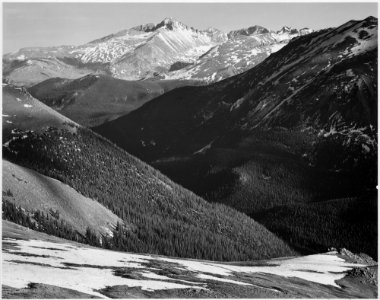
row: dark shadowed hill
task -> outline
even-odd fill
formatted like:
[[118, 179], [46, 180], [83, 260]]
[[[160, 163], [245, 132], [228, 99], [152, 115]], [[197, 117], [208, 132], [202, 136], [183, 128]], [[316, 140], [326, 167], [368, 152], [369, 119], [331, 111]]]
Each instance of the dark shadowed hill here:
[[[60, 126], [56, 127], [49, 119], [44, 124], [40, 123], [38, 128], [31, 130], [16, 127], [8, 134], [3, 147], [4, 157], [11, 162], [34, 170], [42, 174], [58, 180], [68, 185], [84, 196], [97, 201], [122, 219], [122, 223], [118, 223], [111, 239], [104, 240], [102, 246], [127, 251], [163, 254], [175, 256], [221, 260], [242, 260], [290, 255], [295, 253], [282, 241], [262, 226], [243, 214], [223, 205], [209, 203], [170, 180], [164, 175], [88, 129], [78, 126], [72, 131]], [[53, 234], [60, 223], [48, 216], [39, 214], [25, 215], [25, 211], [17, 207], [6, 206], [7, 212], [22, 224], [41, 221], [48, 232]], [[4, 103], [3, 112], [8, 112], [8, 104], [12, 102], [18, 103], [17, 96]], [[95, 239], [90, 239], [92, 235], [86, 232], [87, 243], [98, 244]], [[25, 97], [32, 98], [24, 89]], [[10, 91], [16, 87], [6, 86]], [[34, 104], [39, 102], [34, 98]], [[28, 117], [33, 119], [33, 113]], [[40, 118], [37, 113], [34, 118]], [[62, 230], [68, 229], [62, 225]], [[21, 205], [21, 201], [14, 201]]]
[[116, 79], [109, 76], [99, 75], [88, 75], [78, 79], [52, 78], [35, 85], [28, 89], [32, 96], [74, 121], [84, 126], [95, 126], [127, 114], [136, 109], [148, 101], [175, 88], [187, 85], [195, 85], [200, 84], [196, 81], [182, 80], [159, 80], [129, 81]]

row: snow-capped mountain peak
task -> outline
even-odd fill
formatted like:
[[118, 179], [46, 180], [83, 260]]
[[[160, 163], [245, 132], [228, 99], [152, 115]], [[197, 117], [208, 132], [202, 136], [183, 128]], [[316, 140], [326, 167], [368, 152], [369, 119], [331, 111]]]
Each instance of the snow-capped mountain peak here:
[[305, 35], [313, 32], [315, 30], [313, 30], [309, 28], [306, 27], [299, 30], [300, 35]]
[[279, 31], [269, 30], [264, 27], [258, 25], [254, 25], [247, 28], [244, 28], [237, 30], [232, 31], [228, 33], [228, 39], [232, 39], [236, 38], [240, 36], [255, 36], [260, 39], [262, 39], [264, 43], [268, 43], [268, 41], [275, 41], [277, 42], [288, 41], [293, 38], [300, 35], [305, 35], [314, 31], [308, 28], [304, 28], [299, 30], [288, 26], [283, 26]]
[[[274, 52], [278, 50], [294, 37], [308, 33], [308, 29], [294, 30], [285, 26], [279, 31], [271, 31], [262, 26], [256, 25], [226, 33], [214, 28], [200, 30], [187, 25], [171, 17], [166, 17], [158, 23], [151, 23], [143, 24], [108, 35], [79, 46], [73, 46], [25, 49], [5, 57], [10, 61], [19, 59], [26, 62], [30, 60], [31, 64], [24, 67], [36, 72], [47, 73], [38, 65], [33, 64], [35, 59], [42, 58], [57, 60], [52, 66], [54, 74], [61, 72], [62, 66], [69, 62], [68, 69], [70, 73], [77, 63], [81, 66], [91, 64], [90, 69], [86, 73], [91, 72], [93, 63], [99, 65], [100, 71], [110, 73], [117, 78], [132, 80], [160, 76], [166, 78], [196, 78], [207, 81], [216, 81], [243, 71], [258, 63]], [[189, 73], [181, 74], [186, 70], [181, 70], [179, 74], [172, 73], [171, 65], [179, 64], [187, 65], [189, 70], [192, 64], [195, 69]], [[68, 76], [73, 79], [79, 76]], [[199, 75], [194, 76], [193, 71]]]
[[276, 32], [279, 35], [303, 35], [308, 34], [313, 32], [313, 30], [309, 28], [306, 27], [301, 29], [298, 29], [287, 26], [283, 26], [280, 30]]
[[276, 33], [281, 33], [290, 32], [292, 28], [288, 26], [284, 26]]
[[159, 24], [164, 23], [166, 25], [177, 25], [182, 24], [182, 23], [175, 19], [171, 17], [167, 17], [163, 19]]
[[188, 26], [180, 22], [175, 19], [170, 17], [166, 17], [166, 18], [156, 25], [156, 30], [160, 28], [163, 28], [168, 30], [172, 30], [184, 28], [188, 28]]
[[161, 29], [171, 30], [188, 28], [188, 26], [171, 17], [166, 17], [160, 22], [156, 24], [150, 23], [145, 24], [133, 27], [132, 30], [147, 32], [152, 32]]
[[261, 34], [265, 34], [269, 33], [269, 31], [268, 29], [258, 25], [254, 25], [247, 28], [240, 29], [238, 30], [232, 31], [228, 33], [228, 37], [231, 38], [235, 37], [239, 35], [245, 35], [247, 36]]

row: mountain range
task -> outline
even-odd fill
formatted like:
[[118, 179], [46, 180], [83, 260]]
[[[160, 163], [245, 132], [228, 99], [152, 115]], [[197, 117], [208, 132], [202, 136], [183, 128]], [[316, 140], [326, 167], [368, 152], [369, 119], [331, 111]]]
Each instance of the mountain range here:
[[6, 82], [20, 86], [28, 87], [31, 95], [83, 126], [97, 126], [127, 114], [152, 99], [164, 93], [181, 86], [197, 86], [220, 80], [242, 72], [258, 64], [269, 55], [284, 46], [293, 38], [313, 32], [306, 28], [300, 30], [284, 27], [276, 32], [257, 26], [225, 33], [213, 28], [201, 31], [187, 26], [171, 18], [167, 18], [157, 24], [145, 24], [101, 38], [80, 46], [66, 46], [42, 48], [26, 48], [3, 56], [3, 77]]
[[[259, 128], [285, 127], [287, 128], [310, 127], [316, 130], [332, 130], [342, 126], [365, 127], [369, 130], [370, 125], [376, 125], [376, 88], [377, 18], [368, 18], [362, 21], [351, 21], [339, 27], [313, 33], [295, 40], [257, 66], [241, 74], [208, 86], [179, 88], [165, 94], [146, 104], [138, 110], [100, 127], [99, 132], [105, 135], [108, 128], [115, 133], [111, 138], [121, 144], [132, 145], [140, 155], [146, 157], [167, 156], [181, 154], [192, 154], [213, 143], [233, 130], [248, 133]], [[146, 144], [153, 139], [156, 145], [145, 147], [142, 142]]]
[[[166, 18], [158, 24], [147, 24], [138, 26], [112, 34], [79, 46], [71, 46], [23, 48], [14, 53], [9, 53], [3, 56], [3, 77], [13, 84], [30, 86], [50, 78], [59, 77], [74, 79], [92, 73], [110, 75], [115, 78], [129, 80], [137, 80], [150, 78], [177, 79], [194, 79], [206, 82], [216, 81], [248, 69], [282, 47], [292, 38], [312, 32], [306, 28], [300, 30], [284, 27], [276, 32], [257, 26], [225, 33], [213, 28], [202, 30], [195, 29], [171, 18]], [[179, 71], [177, 67], [189, 65], [185, 70]], [[215, 62], [211, 64], [210, 57]]]

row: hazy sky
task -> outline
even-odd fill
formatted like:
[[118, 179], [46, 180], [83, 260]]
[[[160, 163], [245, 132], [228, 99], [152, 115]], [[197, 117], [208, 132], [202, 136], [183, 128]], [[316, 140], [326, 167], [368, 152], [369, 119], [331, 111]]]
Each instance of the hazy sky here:
[[351, 19], [363, 19], [370, 15], [377, 17], [377, 3], [354, 3], [349, 3], [3, 3], [3, 53], [15, 51], [23, 47], [38, 46], [79, 45], [109, 34], [144, 23], [157, 23], [166, 17], [172, 17], [190, 26], [200, 29], [213, 27], [226, 31], [242, 28], [254, 25], [259, 25], [276, 30], [285, 25], [300, 28], [307, 27], [318, 29], [340, 25]]

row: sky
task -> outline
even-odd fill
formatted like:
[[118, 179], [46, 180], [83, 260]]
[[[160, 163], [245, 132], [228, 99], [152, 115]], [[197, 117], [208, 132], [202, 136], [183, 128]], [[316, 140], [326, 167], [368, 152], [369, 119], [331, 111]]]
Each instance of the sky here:
[[104, 36], [138, 25], [148, 23], [158, 23], [166, 17], [172, 17], [187, 25], [200, 29], [214, 27], [226, 32], [255, 25], [260, 25], [269, 29], [278, 30], [284, 26], [299, 28], [309, 27], [315, 30], [330, 27], [338, 26], [352, 19], [363, 19], [371, 15], [377, 17], [377, 3], [341, 3], [283, 3], [192, 3], [71, 3], [3, 3], [3, 53], [14, 52], [23, 47], [40, 46], [79, 45]]

